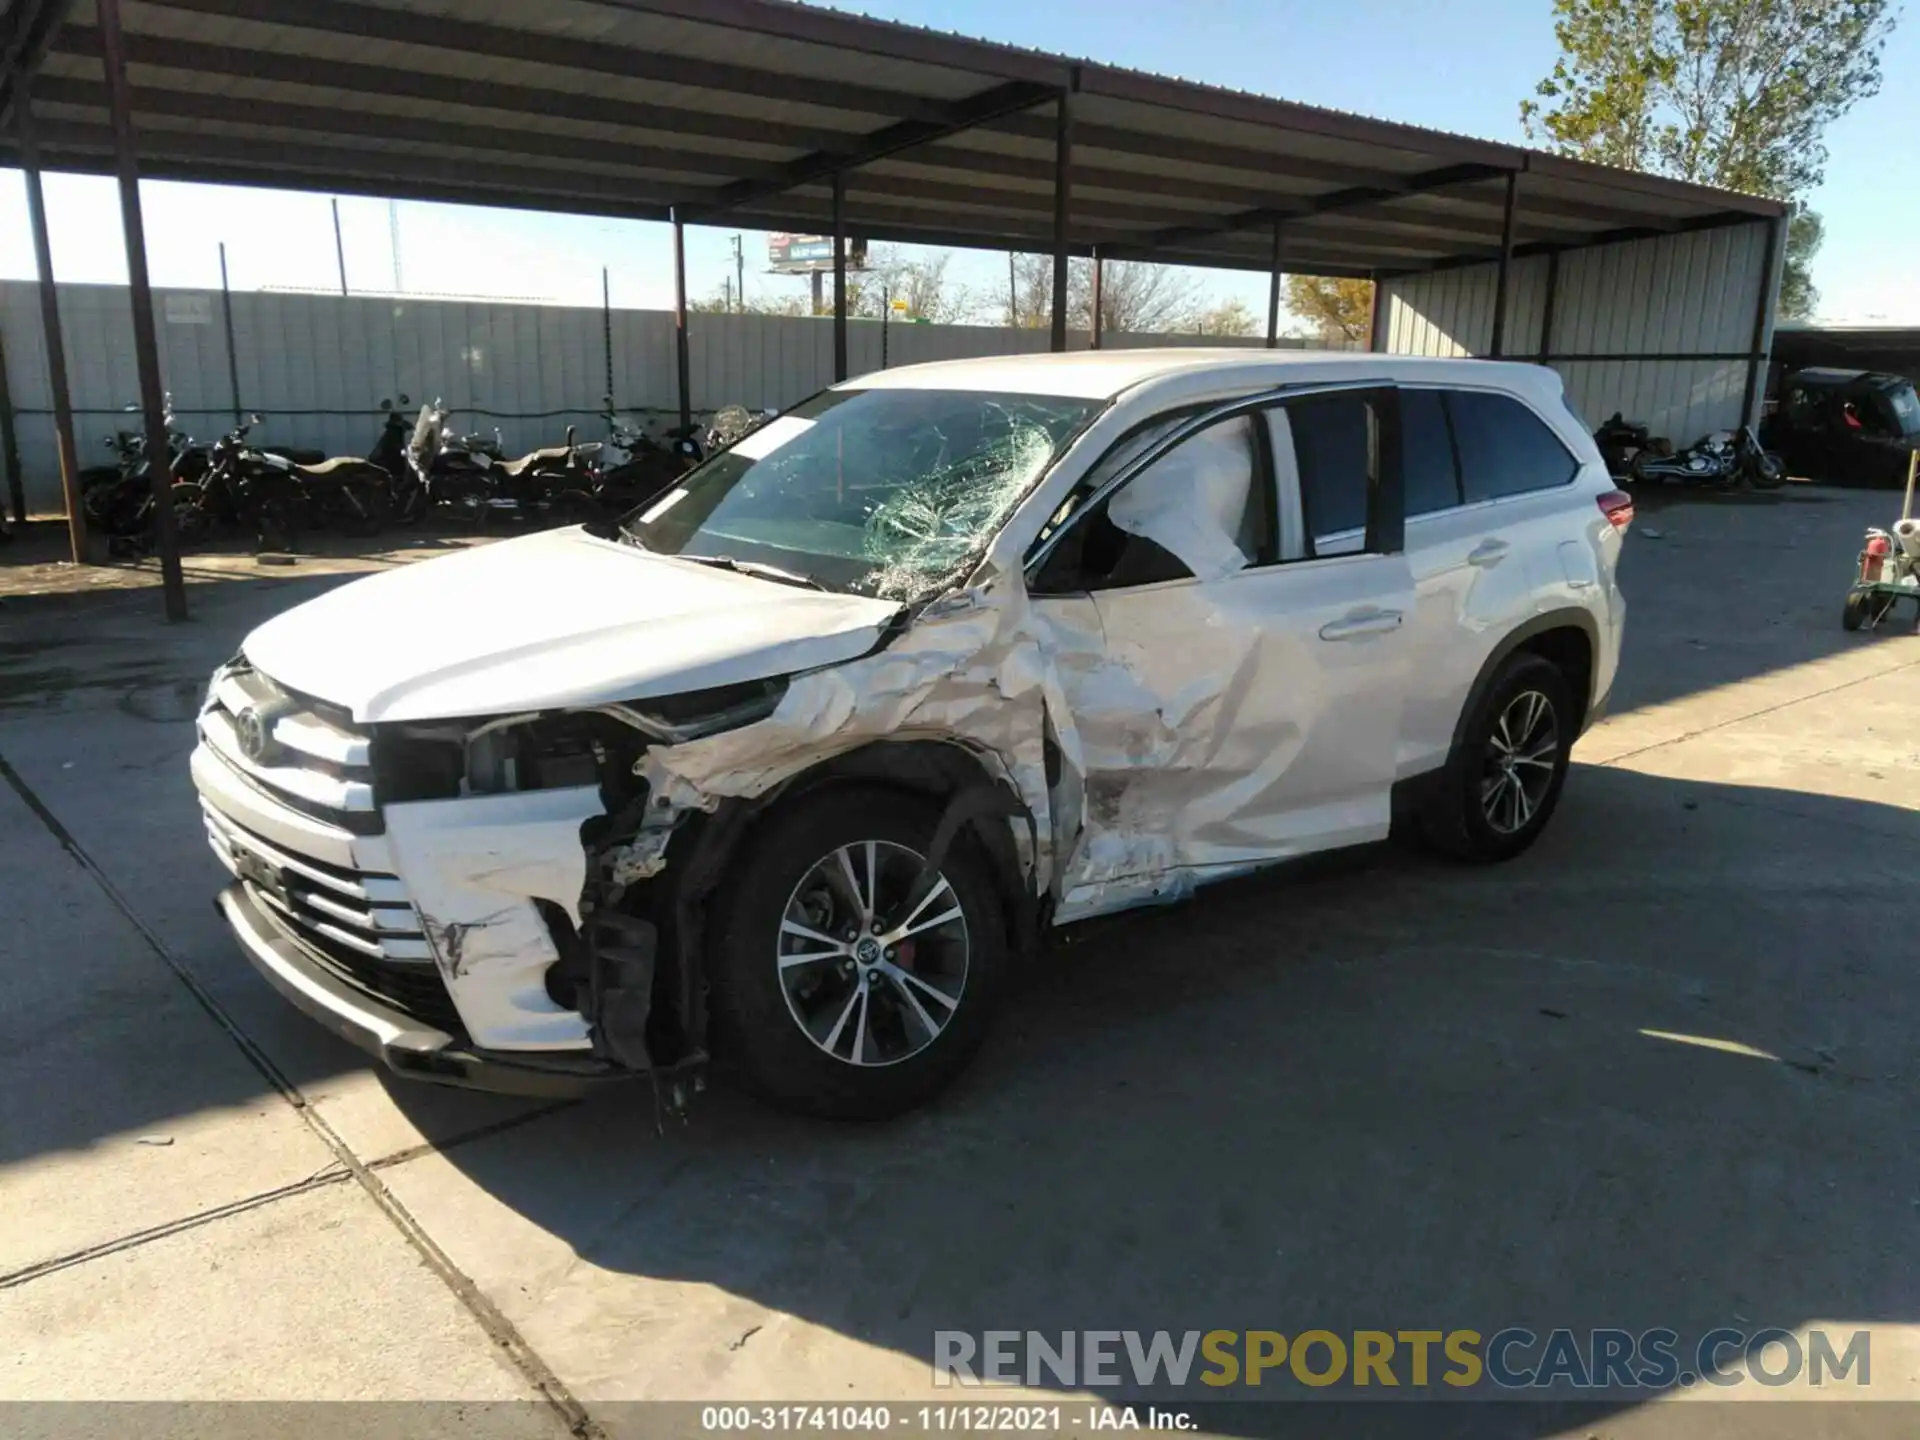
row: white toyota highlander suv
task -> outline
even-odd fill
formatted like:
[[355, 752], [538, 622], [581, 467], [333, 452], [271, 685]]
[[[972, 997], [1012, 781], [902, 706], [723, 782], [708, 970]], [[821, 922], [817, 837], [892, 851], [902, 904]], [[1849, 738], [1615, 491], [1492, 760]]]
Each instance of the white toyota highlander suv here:
[[1009, 967], [1056, 924], [1183, 897], [1204, 883], [1402, 828], [1464, 859], [1502, 861], [1529, 846], [1554, 812], [1574, 740], [1603, 710], [1624, 624], [1615, 566], [1631, 513], [1552, 371], [1527, 365], [1350, 354], [1175, 350], [988, 359], [896, 369], [828, 389], [721, 453], [624, 522], [536, 534], [351, 583], [264, 623], [212, 680], [192, 764], [213, 849], [235, 878], [219, 901], [251, 962], [294, 1003], [405, 1075], [482, 1088], [560, 1094], [645, 1071], [678, 1092], [713, 1052], [774, 1102], [832, 1116], [877, 1117], [917, 1104], [958, 1072], [984, 1036]]

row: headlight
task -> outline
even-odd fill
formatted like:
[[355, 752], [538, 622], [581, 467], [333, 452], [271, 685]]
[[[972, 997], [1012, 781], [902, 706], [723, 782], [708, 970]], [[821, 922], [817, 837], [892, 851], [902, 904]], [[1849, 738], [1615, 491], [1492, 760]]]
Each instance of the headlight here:
[[750, 724], [771, 714], [786, 691], [785, 678], [591, 708], [422, 724], [397, 724], [380, 727], [372, 744], [377, 793], [387, 802], [597, 785], [611, 796], [626, 792], [643, 753], [653, 744], [678, 744]]

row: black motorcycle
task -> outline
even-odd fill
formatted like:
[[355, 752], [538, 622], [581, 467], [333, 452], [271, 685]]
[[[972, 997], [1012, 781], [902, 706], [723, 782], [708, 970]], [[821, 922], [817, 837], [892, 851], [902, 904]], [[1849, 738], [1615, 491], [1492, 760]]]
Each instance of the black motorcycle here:
[[350, 537], [367, 538], [382, 531], [393, 509], [391, 477], [375, 463], [359, 457], [340, 457], [302, 465], [279, 453], [248, 444], [249, 432], [262, 421], [256, 413], [215, 446], [207, 477], [192, 490], [175, 485], [175, 514], [198, 532], [233, 524], [254, 531], [264, 549], [290, 549], [302, 531], [312, 528], [333, 528]]
[[1671, 455], [1672, 447], [1670, 442], [1652, 437], [1646, 424], [1624, 420], [1622, 412], [1617, 411], [1596, 429], [1593, 437], [1610, 474], [1616, 478], [1631, 478], [1633, 462], [1642, 452], [1657, 456]]
[[1737, 430], [1713, 432], [1686, 448], [1670, 455], [1659, 455], [1644, 449], [1633, 457], [1628, 478], [1638, 484], [1682, 484], [1727, 489], [1746, 483], [1757, 489], [1774, 489], [1786, 481], [1785, 467], [1778, 456], [1763, 450], [1750, 425]]
[[[132, 542], [111, 547], [123, 553], [140, 551], [151, 538], [153, 495], [146, 462], [146, 437], [143, 431], [122, 429], [102, 441], [115, 458], [112, 464], [83, 468], [77, 476], [83, 513], [91, 530], [113, 541]], [[171, 394], [167, 395], [164, 419], [169, 438], [169, 465], [173, 480], [195, 480], [206, 473], [208, 454], [176, 427]], [[123, 413], [138, 415], [141, 406], [133, 402], [123, 407]]]
[[577, 444], [570, 426], [563, 446], [542, 448], [512, 460], [503, 459], [497, 432], [492, 442], [475, 435], [457, 436], [445, 423], [447, 411], [437, 403], [423, 405], [407, 446], [408, 479], [398, 496], [400, 511], [411, 518], [429, 506], [439, 506], [482, 524], [499, 515], [519, 520], [548, 519], [569, 522], [590, 517], [597, 511], [595, 460], [601, 446]]
[[600, 462], [594, 485], [595, 498], [603, 512], [611, 516], [623, 515], [650, 502], [665, 492], [701, 460], [701, 446], [692, 433], [694, 427], [675, 427], [668, 434], [668, 444], [662, 444], [639, 425], [622, 419], [614, 411], [610, 395], [603, 413], [608, 425], [608, 440], [600, 447]]

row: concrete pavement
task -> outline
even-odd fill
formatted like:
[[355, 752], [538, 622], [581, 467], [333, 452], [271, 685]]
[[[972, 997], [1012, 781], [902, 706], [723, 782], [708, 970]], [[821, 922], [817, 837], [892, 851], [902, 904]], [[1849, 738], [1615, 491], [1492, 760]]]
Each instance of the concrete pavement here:
[[[1557, 823], [1533, 853], [1499, 870], [1463, 870], [1383, 850], [1209, 891], [1192, 905], [1080, 927], [1022, 982], [977, 1067], [939, 1104], [886, 1128], [836, 1128], [773, 1117], [723, 1089], [662, 1137], [640, 1092], [553, 1108], [391, 1083], [268, 992], [235, 955], [208, 902], [221, 874], [201, 841], [184, 763], [204, 675], [259, 618], [325, 581], [208, 586], [191, 625], [168, 631], [138, 606], [0, 617], [0, 750], [19, 786], [0, 786], [0, 962], [6, 1084], [0, 1108], [0, 1395], [486, 1399], [510, 1430], [647, 1432], [627, 1400], [923, 1397], [935, 1328], [1244, 1328], [1871, 1327], [1875, 1396], [1920, 1398], [1920, 1166], [1911, 1149], [1919, 995], [1903, 911], [1920, 851], [1920, 639], [1842, 634], [1838, 610], [1862, 525], [1887, 520], [1887, 497], [1796, 492], [1777, 502], [1692, 502], [1643, 513], [1625, 561], [1633, 630], [1613, 717], [1583, 742]], [[1657, 1404], [1568, 1421], [1543, 1407], [1505, 1406], [1498, 1434], [1729, 1434], [1728, 1406]], [[1909, 1411], [1841, 1406], [1784, 1433], [1905, 1433]], [[1258, 1406], [1226, 1428], [1269, 1431], [1301, 1406]]]

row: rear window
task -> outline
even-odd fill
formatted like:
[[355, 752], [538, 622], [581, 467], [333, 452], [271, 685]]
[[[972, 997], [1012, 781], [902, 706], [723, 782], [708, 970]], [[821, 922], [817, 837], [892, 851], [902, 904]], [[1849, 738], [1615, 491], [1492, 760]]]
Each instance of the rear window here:
[[1579, 464], [1558, 437], [1529, 408], [1509, 396], [1489, 392], [1449, 391], [1447, 403], [1458, 451], [1464, 499], [1470, 502], [1502, 498], [1559, 487], [1571, 481]]

